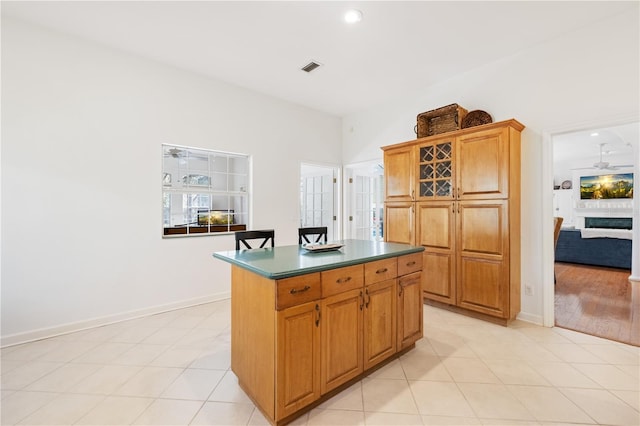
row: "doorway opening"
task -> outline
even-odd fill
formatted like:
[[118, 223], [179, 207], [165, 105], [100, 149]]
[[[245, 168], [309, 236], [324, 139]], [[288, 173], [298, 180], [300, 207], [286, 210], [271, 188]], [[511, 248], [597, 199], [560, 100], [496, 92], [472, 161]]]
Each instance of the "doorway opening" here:
[[[635, 122], [554, 133], [547, 136], [544, 147], [551, 166], [545, 174], [549, 187], [553, 180], [552, 217], [563, 217], [558, 245], [545, 260], [549, 258], [549, 268], [545, 267], [544, 306], [544, 325], [562, 327], [608, 339], [638, 345], [631, 337], [640, 333], [640, 325], [636, 319], [640, 314], [637, 302], [640, 271], [637, 258], [639, 240], [637, 198], [633, 194], [633, 185], [638, 178], [639, 154], [639, 123]], [[545, 248], [554, 244], [545, 231]], [[552, 223], [553, 219], [549, 216], [544, 223]], [[615, 245], [616, 249], [606, 249]], [[625, 229], [619, 229], [623, 223]]]
[[379, 241], [384, 241], [384, 183], [383, 178], [384, 168], [381, 160], [377, 160], [345, 166], [345, 238], [361, 239]]
[[300, 170], [300, 227], [317, 227], [326, 226], [328, 231], [327, 236], [328, 241], [340, 239], [340, 230], [338, 213], [339, 211], [339, 194], [338, 185], [340, 169], [334, 166], [320, 165], [316, 164], [302, 163]]

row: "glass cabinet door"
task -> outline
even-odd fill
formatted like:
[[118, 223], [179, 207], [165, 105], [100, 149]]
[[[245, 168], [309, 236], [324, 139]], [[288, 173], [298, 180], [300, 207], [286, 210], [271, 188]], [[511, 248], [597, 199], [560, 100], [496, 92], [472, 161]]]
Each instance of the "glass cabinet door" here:
[[428, 142], [430, 143], [419, 146], [419, 163], [418, 184], [419, 192], [418, 197], [423, 200], [434, 199], [450, 199], [453, 197], [454, 173], [454, 157], [453, 140], [447, 139], [443, 139]]

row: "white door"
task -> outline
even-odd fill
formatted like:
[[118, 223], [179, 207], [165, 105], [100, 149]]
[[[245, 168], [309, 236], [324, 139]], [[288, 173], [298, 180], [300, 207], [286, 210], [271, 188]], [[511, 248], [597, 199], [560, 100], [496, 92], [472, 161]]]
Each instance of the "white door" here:
[[339, 174], [339, 168], [330, 166], [326, 166], [301, 163], [300, 196], [300, 227], [313, 227], [326, 226], [328, 231], [327, 238], [329, 242], [340, 238], [340, 231], [338, 225], [337, 204], [338, 194], [337, 185]]
[[574, 226], [573, 214], [574, 210], [573, 195], [573, 189], [560, 189], [553, 191], [553, 198], [554, 216], [563, 217], [563, 226]]
[[382, 160], [345, 166], [345, 238], [362, 239], [366, 240], [383, 241], [384, 229], [383, 219], [384, 215], [384, 198], [383, 171]]

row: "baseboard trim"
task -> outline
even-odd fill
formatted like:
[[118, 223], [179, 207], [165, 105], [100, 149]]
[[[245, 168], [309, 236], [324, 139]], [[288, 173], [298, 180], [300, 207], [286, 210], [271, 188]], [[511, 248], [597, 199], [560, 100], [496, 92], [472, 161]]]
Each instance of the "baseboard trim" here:
[[511, 319], [495, 317], [491, 315], [474, 311], [457, 306], [438, 301], [423, 297], [423, 303], [432, 306], [466, 316], [478, 319], [496, 324], [503, 326], [508, 326]]
[[157, 314], [213, 302], [224, 300], [230, 298], [230, 292], [222, 292], [206, 296], [184, 300], [177, 302], [124, 312], [116, 314], [63, 324], [57, 326], [44, 328], [0, 337], [0, 347], [3, 348], [53, 337], [98, 327]]
[[516, 317], [517, 319], [525, 322], [532, 323], [538, 325], [543, 326], [543, 317], [540, 315], [536, 315], [528, 313], [522, 312], [520, 312]]

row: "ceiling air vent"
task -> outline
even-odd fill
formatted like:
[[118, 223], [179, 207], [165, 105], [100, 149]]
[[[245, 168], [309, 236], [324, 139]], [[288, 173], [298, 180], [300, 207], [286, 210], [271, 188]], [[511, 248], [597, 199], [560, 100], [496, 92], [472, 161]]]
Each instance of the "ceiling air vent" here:
[[321, 66], [319, 63], [312, 61], [300, 69], [308, 73], [312, 71]]

